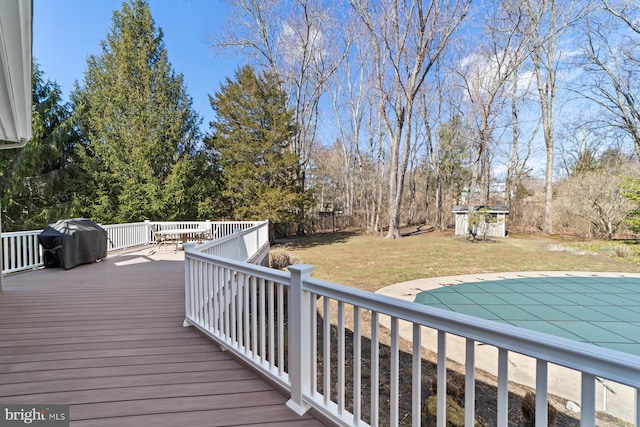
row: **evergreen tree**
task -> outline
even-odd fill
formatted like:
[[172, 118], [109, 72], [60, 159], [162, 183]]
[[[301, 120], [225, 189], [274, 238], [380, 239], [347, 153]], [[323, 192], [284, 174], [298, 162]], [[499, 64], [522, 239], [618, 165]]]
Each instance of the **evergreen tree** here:
[[637, 208], [629, 212], [625, 221], [635, 233], [640, 232], [640, 179], [628, 176], [621, 179], [620, 189], [622, 190], [622, 195], [629, 200], [637, 204]]
[[211, 152], [219, 155], [223, 178], [223, 194], [228, 208], [227, 215], [236, 220], [248, 220], [269, 219], [276, 227], [280, 234], [286, 233], [289, 226], [296, 224], [299, 207], [308, 205], [308, 198], [297, 180], [300, 165], [299, 158], [293, 151], [291, 145], [295, 132], [292, 112], [286, 108], [286, 95], [281, 89], [276, 76], [269, 74], [257, 75], [252, 67], [246, 66], [235, 73], [235, 82], [228, 78], [219, 91], [209, 98], [217, 119], [211, 122], [212, 134], [205, 141]]
[[14, 231], [44, 228], [46, 224], [64, 217], [75, 216], [77, 210], [73, 203], [73, 196], [84, 180], [80, 178], [80, 173], [75, 152], [77, 137], [70, 120], [71, 114], [71, 105], [62, 101], [60, 88], [58, 84], [47, 79], [34, 59], [32, 80], [33, 88], [32, 96], [33, 110], [32, 118], [33, 136], [26, 146], [20, 149], [0, 151], [0, 178], [3, 230]]
[[133, 0], [123, 3], [122, 9], [113, 13], [113, 26], [103, 42], [101, 55], [89, 57], [82, 87], [77, 85], [72, 97], [76, 107], [79, 128], [84, 139], [80, 153], [84, 167], [91, 179], [92, 190], [83, 195], [88, 215], [96, 220], [108, 223], [136, 221], [144, 219], [158, 220], [195, 218], [199, 202], [215, 193], [215, 182], [204, 188], [188, 185], [196, 181], [206, 182], [205, 177], [196, 177], [195, 163], [199, 118], [192, 108], [192, 100], [187, 94], [182, 75], [174, 72], [168, 60], [162, 30], [156, 27], [147, 3], [142, 0]]

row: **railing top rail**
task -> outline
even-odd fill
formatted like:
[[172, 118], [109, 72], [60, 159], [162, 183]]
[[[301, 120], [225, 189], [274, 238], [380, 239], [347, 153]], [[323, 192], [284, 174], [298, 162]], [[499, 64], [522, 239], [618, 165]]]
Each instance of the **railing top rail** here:
[[3, 230], [2, 235], [4, 237], [27, 236], [28, 236], [41, 233], [44, 230], [27, 230], [29, 231], [25, 231], [5, 232]]
[[148, 222], [152, 224], [182, 224], [203, 223], [207, 223], [215, 225], [226, 224], [250, 224], [254, 225], [261, 224], [267, 222], [266, 220], [264, 221], [224, 221], [204, 220], [182, 221], [153, 221], [149, 220], [144, 222]]
[[[148, 221], [153, 224], [157, 223], [161, 224], [165, 223], [176, 224], [207, 223], [214, 225], [229, 224], [246, 224], [259, 225], [268, 221]], [[11, 231], [2, 231], [2, 236], [16, 236], [37, 234], [41, 233], [44, 229], [39, 229], [35, 230]], [[98, 224], [104, 228], [110, 228], [132, 226], [137, 226], [145, 224], [144, 220], [139, 222], [116, 224]]]
[[214, 263], [224, 268], [230, 269], [243, 274], [252, 275], [257, 275], [262, 278], [275, 282], [284, 284], [290, 287], [290, 274], [284, 271], [278, 270], [258, 265], [240, 261], [236, 261], [231, 259], [204, 253], [198, 251], [198, 246], [193, 248], [185, 247], [185, 259], [193, 259], [205, 262]]
[[[253, 224], [250, 228], [245, 229], [237, 230], [235, 234], [231, 234], [226, 236], [220, 237], [208, 242], [205, 242], [194, 247], [194, 251], [199, 252], [228, 241], [236, 238], [240, 235], [248, 234], [253, 232], [253, 227], [261, 226], [268, 224], [268, 219], [264, 221], [242, 222], [230, 222], [232, 224], [236, 223], [241, 224]], [[219, 222], [219, 224], [229, 224], [229, 222], [223, 222]]]
[[106, 225], [102, 224], [98, 224], [103, 228], [112, 228], [131, 227], [143, 225], [146, 223], [144, 222], [137, 222], [135, 223], [113, 224], [108, 224]]
[[[40, 234], [44, 229], [39, 229], [37, 230], [13, 231], [2, 231], [2, 237], [23, 236], [36, 234]], [[99, 224], [101, 227], [106, 229], [113, 228], [118, 228], [130, 226], [138, 226], [145, 223], [143, 222], [139, 222], [137, 223], [115, 224], [102, 225], [104, 224]]]
[[[160, 224], [166, 223], [175, 224], [208, 223], [215, 225], [228, 224], [251, 224], [256, 225], [264, 223], [263, 221], [148, 221], [153, 224], [157, 223]], [[2, 236], [32, 235], [30, 234], [41, 233], [44, 229], [39, 229], [35, 230], [11, 231], [2, 231]], [[138, 226], [146, 223], [143, 221], [136, 222], [119, 224], [98, 224], [104, 228], [110, 228], [132, 226]]]
[[576, 341], [514, 326], [420, 304], [414, 303], [329, 282], [312, 278], [304, 281], [305, 290], [363, 308], [411, 322], [433, 328], [550, 362], [612, 380], [635, 387], [640, 387], [640, 356], [625, 353], [591, 344]]

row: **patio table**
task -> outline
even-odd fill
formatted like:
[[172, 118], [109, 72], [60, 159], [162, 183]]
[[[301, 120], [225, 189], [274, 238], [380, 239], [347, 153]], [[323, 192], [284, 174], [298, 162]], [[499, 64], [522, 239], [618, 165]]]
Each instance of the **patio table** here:
[[169, 229], [156, 231], [155, 235], [162, 238], [163, 241], [169, 240], [175, 243], [177, 251], [178, 247], [178, 243], [185, 243], [190, 236], [194, 236], [198, 243], [202, 242], [203, 238], [205, 238], [209, 232], [209, 230], [204, 228], [200, 228], [198, 229]]

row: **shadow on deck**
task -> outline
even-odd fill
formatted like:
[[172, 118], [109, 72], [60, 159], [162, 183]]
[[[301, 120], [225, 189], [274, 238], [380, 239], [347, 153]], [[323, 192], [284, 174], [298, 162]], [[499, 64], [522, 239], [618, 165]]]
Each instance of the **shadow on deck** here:
[[286, 398], [229, 356], [193, 328], [183, 328], [184, 310], [184, 291], [183, 254], [163, 248], [153, 252], [148, 249], [111, 254], [101, 263], [79, 266], [72, 270], [44, 269], [4, 277], [4, 292], [0, 293], [0, 404], [70, 404], [71, 426], [161, 426], [278, 425], [313, 426], [321, 424], [309, 415], [300, 417], [285, 406]]

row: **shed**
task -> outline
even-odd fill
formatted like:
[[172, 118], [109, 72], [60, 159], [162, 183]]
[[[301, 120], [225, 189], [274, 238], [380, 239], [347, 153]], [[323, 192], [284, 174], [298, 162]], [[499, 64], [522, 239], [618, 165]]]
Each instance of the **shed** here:
[[[509, 206], [476, 206], [473, 210], [478, 211], [482, 209], [486, 209], [491, 217], [491, 221], [481, 223], [479, 234], [484, 234], [484, 230], [483, 227], [486, 227], [486, 237], [507, 237], [507, 219], [509, 212]], [[468, 235], [468, 206], [453, 206], [453, 213], [455, 217], [455, 235]]]

